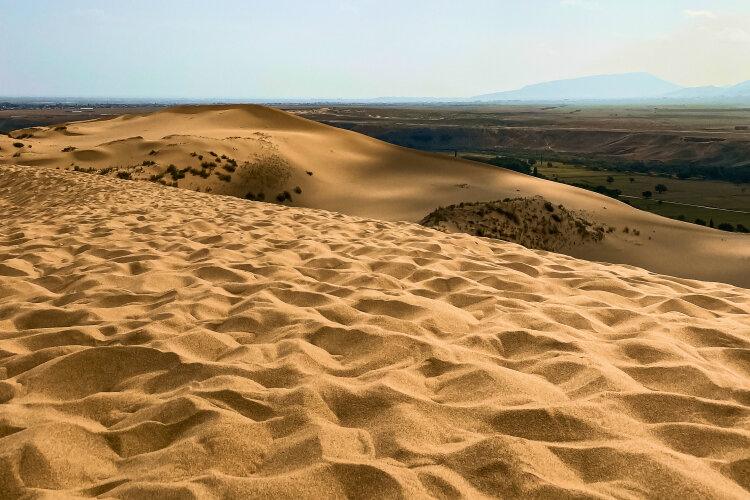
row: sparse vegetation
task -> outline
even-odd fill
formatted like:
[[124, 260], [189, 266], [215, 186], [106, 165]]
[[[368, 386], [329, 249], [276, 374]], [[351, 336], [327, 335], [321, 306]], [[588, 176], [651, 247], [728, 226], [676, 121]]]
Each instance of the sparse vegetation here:
[[251, 192], [248, 192], [245, 197], [246, 199], [254, 201], [264, 201], [265, 199], [264, 193], [262, 192], [255, 194]]
[[216, 174], [219, 179], [220, 180], [226, 182], [231, 182], [231, 176], [227, 174], [224, 174], [220, 172], [216, 172]]
[[130, 172], [120, 171], [118, 173], [117, 171], [116, 177], [120, 179], [131, 180], [132, 180], [132, 175]]
[[518, 242], [528, 247], [555, 251], [567, 246], [581, 244], [587, 241], [601, 241], [607, 232], [612, 232], [614, 228], [601, 224], [595, 224], [584, 218], [582, 213], [573, 212], [566, 209], [561, 205], [556, 207], [539, 196], [531, 198], [507, 198], [501, 201], [489, 202], [467, 202], [446, 207], [440, 207], [422, 220], [421, 224], [441, 230], [465, 232], [475, 235]]
[[13, 145], [14, 147], [19, 148], [23, 148], [24, 146], [24, 144], [20, 142], [14, 142]]
[[71, 146], [69, 146], [64, 148], [60, 151], [65, 152], [71, 152], [76, 150], [78, 148]]
[[209, 177], [211, 173], [211, 171], [207, 169], [200, 169], [192, 168], [192, 167], [187, 171], [193, 175], [202, 177], [204, 179]]
[[282, 203], [286, 201], [290, 201], [291, 203], [292, 199], [291, 195], [288, 191], [284, 191], [281, 193], [277, 194], [276, 199], [279, 203]]
[[152, 166], [156, 164], [156, 162], [154, 161], [149, 160], [145, 160], [142, 162], [142, 166]]
[[172, 176], [173, 182], [184, 178], [186, 173], [190, 167], [183, 169], [178, 169], [175, 165], [171, 164], [167, 167], [166, 172]]
[[302, 192], [302, 190], [300, 186], [296, 186], [294, 189], [294, 192], [297, 194], [301, 194]]

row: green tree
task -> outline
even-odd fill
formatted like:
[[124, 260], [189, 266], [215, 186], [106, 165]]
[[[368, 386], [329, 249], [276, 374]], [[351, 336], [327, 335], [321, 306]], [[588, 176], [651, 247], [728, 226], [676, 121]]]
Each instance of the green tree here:
[[652, 194], [652, 192], [648, 190], [642, 192], [642, 196], [647, 199], [651, 198]]
[[667, 191], [667, 186], [663, 184], [657, 184], [654, 189], [658, 192], [656, 193], [662, 194]]

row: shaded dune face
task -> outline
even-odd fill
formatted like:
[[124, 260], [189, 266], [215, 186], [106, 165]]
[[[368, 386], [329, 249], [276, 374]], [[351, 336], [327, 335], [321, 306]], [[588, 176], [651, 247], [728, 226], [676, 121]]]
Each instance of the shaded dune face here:
[[0, 486], [4, 499], [47, 494], [115, 498], [432, 498], [747, 498], [750, 493], [750, 293], [742, 288], [653, 274], [635, 267], [599, 264], [462, 234], [445, 234], [408, 223], [381, 222], [317, 210], [285, 207], [47, 168], [3, 167], [0, 171]]

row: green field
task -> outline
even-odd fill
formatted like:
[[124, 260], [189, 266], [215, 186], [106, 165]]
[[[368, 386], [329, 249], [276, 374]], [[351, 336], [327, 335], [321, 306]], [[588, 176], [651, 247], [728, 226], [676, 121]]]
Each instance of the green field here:
[[[683, 180], [652, 174], [615, 172], [556, 162], [546, 162], [542, 164], [536, 162], [538, 173], [548, 179], [572, 185], [585, 185], [592, 189], [599, 185], [611, 190], [619, 190], [623, 193], [618, 199], [640, 209], [667, 217], [693, 222], [698, 218], [708, 223], [712, 218], [715, 226], [724, 223], [750, 228], [750, 184], [735, 184], [727, 182], [703, 180]], [[658, 183], [667, 186], [667, 191], [661, 194], [657, 193], [655, 187]], [[650, 199], [643, 198], [643, 191], [649, 191], [653, 194]], [[486, 156], [490, 158], [496, 155], [478, 155], [468, 152], [465, 156]]]
[[[720, 223], [741, 224], [750, 229], [750, 186], [746, 184], [735, 184], [719, 181], [683, 180], [653, 175], [635, 174], [590, 170], [584, 167], [575, 166], [552, 162], [550, 167], [546, 161], [542, 167], [537, 164], [539, 173], [550, 179], [569, 184], [587, 184], [593, 186], [603, 185], [610, 189], [618, 189], [622, 191], [621, 201], [626, 201], [637, 208], [673, 218], [682, 218], [692, 223], [697, 217], [707, 222], [712, 219], [717, 227]], [[667, 186], [667, 191], [659, 195], [654, 188], [658, 183]], [[651, 191], [653, 196], [649, 199], [644, 199], [642, 192]], [[704, 207], [715, 207], [715, 209], [686, 205], [700, 205]], [[607, 182], [608, 177], [612, 182]]]

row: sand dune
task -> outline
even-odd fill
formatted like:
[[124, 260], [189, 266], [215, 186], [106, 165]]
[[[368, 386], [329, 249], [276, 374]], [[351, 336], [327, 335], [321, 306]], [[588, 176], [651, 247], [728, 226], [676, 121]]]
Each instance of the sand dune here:
[[187, 189], [323, 209], [381, 220], [419, 221], [439, 207], [466, 202], [485, 202], [510, 198], [541, 196], [555, 205], [561, 204], [568, 210], [585, 213], [586, 220], [616, 229], [603, 240], [556, 248], [570, 255], [591, 260], [629, 264], [671, 275], [750, 286], [750, 250], [750, 237], [705, 228], [656, 216], [594, 193], [487, 165], [396, 147], [356, 133], [323, 125], [271, 108], [247, 105], [225, 106], [181, 106], [149, 114], [137, 114], [15, 131], [16, 139], [0, 136], [0, 163], [73, 169], [159, 182]]
[[413, 224], [362, 219], [324, 211], [280, 206], [48, 168], [0, 167], [0, 478], [4, 498], [36, 497], [179, 498], [460, 498], [748, 498], [750, 490], [750, 291], [727, 285], [668, 277], [628, 266], [597, 264], [499, 241], [438, 232]]

